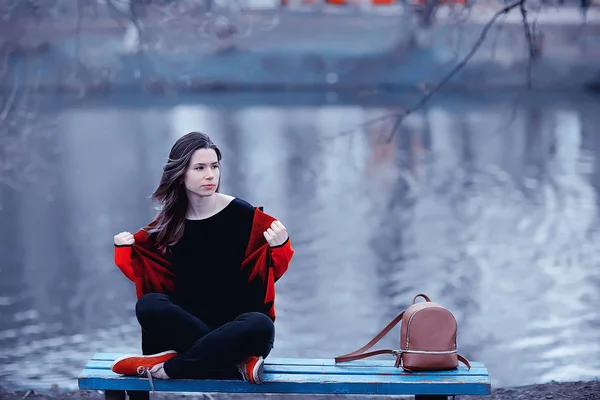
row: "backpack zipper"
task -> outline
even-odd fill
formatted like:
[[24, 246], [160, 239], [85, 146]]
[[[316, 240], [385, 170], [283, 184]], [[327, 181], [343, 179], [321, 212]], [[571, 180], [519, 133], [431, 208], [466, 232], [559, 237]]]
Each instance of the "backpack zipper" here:
[[410, 328], [413, 317], [414, 319], [415, 314], [421, 311], [423, 309], [419, 310], [418, 310], [411, 314], [411, 315], [407, 324], [407, 331], [406, 338], [405, 349], [407, 350], [409, 349], [410, 335]]

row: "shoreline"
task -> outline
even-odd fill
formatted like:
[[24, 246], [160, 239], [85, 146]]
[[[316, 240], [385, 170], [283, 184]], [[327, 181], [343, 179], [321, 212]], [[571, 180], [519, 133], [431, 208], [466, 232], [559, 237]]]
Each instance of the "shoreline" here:
[[[526, 399], [530, 400], [541, 399], [564, 400], [591, 400], [600, 399], [600, 379], [587, 381], [560, 382], [554, 381], [541, 384], [535, 384], [523, 386], [492, 389], [491, 396], [456, 396], [461, 399], [491, 399], [514, 400]], [[0, 400], [42, 400], [75, 399], [103, 399], [104, 395], [99, 391], [67, 390], [61, 390], [57, 386], [48, 390], [16, 389], [7, 388], [0, 385]], [[224, 400], [229, 398], [242, 396], [246, 400], [261, 400], [275, 396], [279, 399], [291, 397], [309, 397], [314, 400], [328, 400], [346, 398], [352, 396], [336, 395], [310, 395], [304, 396], [298, 395], [260, 394], [256, 395], [246, 394], [233, 394], [215, 393], [210, 395], [211, 400]], [[181, 395], [170, 393], [156, 393], [152, 395], [152, 399], [174, 400], [205, 398], [204, 394], [192, 395]], [[381, 396], [361, 396], [361, 399], [368, 400], [382, 399]], [[400, 398], [404, 396], [390, 396]]]
[[[461, 22], [442, 18], [431, 27], [418, 27], [404, 17], [363, 14], [301, 14], [285, 11], [280, 13], [278, 23], [268, 29], [248, 23], [248, 33], [233, 34], [224, 38], [207, 33], [199, 37], [192, 28], [198, 21], [189, 18], [166, 25], [154, 15], [144, 17], [144, 38], [131, 39], [132, 33], [119, 21], [107, 16], [86, 19], [84, 29], [78, 30], [77, 20], [70, 16], [58, 16], [41, 24], [26, 21], [21, 27], [24, 32], [13, 39], [20, 50], [11, 55], [15, 68], [25, 71], [39, 71], [39, 76], [20, 83], [36, 91], [82, 94], [89, 93], [108, 94], [121, 91], [139, 91], [152, 93], [195, 92], [208, 93], [258, 91], [372, 91], [420, 91], [435, 85], [466, 57], [479, 40], [492, 16], [491, 10], [480, 10]], [[536, 58], [530, 61], [529, 44], [524, 36], [520, 12], [512, 12], [497, 20], [468, 62], [446, 83], [446, 88], [486, 91], [525, 89], [530, 85], [537, 90], [600, 90], [600, 71], [597, 60], [600, 55], [600, 9], [592, 9], [584, 22], [577, 8], [551, 9], [533, 14], [536, 24]], [[6, 91], [13, 87], [10, 82], [0, 89]]]

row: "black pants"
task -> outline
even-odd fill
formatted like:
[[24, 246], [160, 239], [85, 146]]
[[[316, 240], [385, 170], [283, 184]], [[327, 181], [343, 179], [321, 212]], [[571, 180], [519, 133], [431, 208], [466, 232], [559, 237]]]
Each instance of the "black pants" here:
[[136, 316], [142, 328], [142, 350], [144, 354], [152, 354], [170, 350], [178, 351], [178, 356], [164, 363], [165, 373], [172, 379], [193, 379], [240, 376], [235, 365], [250, 356], [267, 356], [273, 348], [275, 331], [273, 322], [267, 315], [257, 312], [251, 312], [240, 315], [232, 321], [213, 330], [201, 320], [173, 302], [169, 295], [150, 293], [141, 297], [136, 304]]

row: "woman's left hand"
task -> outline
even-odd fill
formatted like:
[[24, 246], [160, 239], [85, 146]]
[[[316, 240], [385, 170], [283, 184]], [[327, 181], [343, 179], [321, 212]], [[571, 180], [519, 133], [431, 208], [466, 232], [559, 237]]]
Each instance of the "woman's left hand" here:
[[266, 240], [271, 247], [279, 246], [285, 243], [288, 238], [288, 234], [286, 228], [282, 223], [278, 221], [274, 221], [271, 225], [271, 227], [266, 230], [263, 234]]

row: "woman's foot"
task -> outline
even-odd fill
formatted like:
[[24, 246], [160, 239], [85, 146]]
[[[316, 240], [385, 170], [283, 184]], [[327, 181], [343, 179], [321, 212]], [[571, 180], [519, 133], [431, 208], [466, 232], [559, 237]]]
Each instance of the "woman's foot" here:
[[245, 381], [249, 381], [255, 384], [259, 384], [263, 383], [263, 371], [264, 361], [263, 357], [251, 356], [239, 364], [238, 365], [238, 370], [242, 375]]
[[162, 366], [163, 363], [177, 356], [177, 352], [172, 350], [150, 355], [130, 355], [119, 358], [114, 361], [110, 369], [115, 373], [130, 376], [144, 376], [150, 373], [154, 378], [163, 379], [169, 379]]

